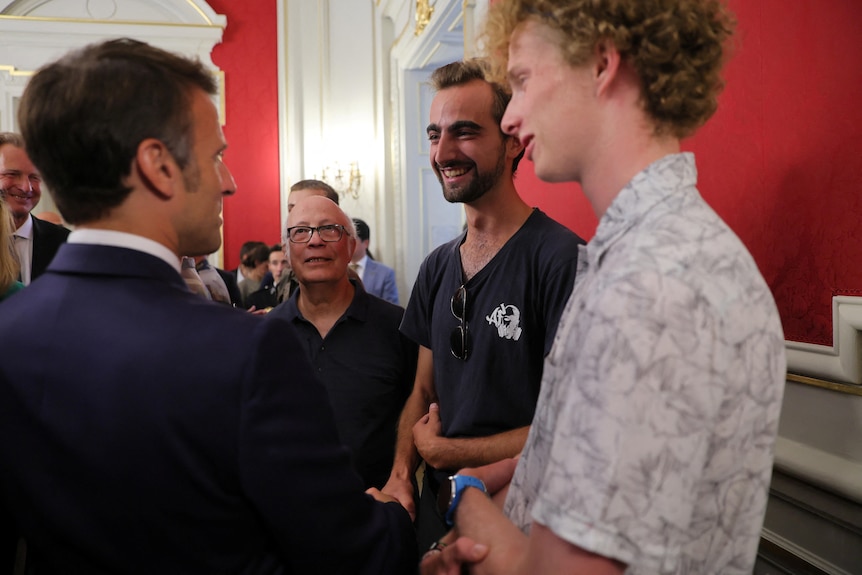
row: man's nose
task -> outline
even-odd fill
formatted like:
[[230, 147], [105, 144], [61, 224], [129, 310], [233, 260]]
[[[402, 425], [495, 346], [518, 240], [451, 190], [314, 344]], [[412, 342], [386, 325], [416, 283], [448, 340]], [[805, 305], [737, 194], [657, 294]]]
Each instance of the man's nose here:
[[220, 168], [222, 171], [221, 177], [223, 188], [223, 195], [233, 195], [237, 192], [237, 187], [234, 179], [229, 169], [225, 164], [221, 164]]
[[501, 121], [501, 128], [504, 133], [510, 136], [518, 136], [519, 121], [517, 118], [517, 112], [511, 104], [507, 108]]
[[308, 243], [315, 245], [321, 245], [325, 243], [321, 238], [319, 229], [316, 229], [311, 232], [311, 235]]
[[19, 189], [23, 191], [34, 191], [34, 186], [32, 180], [24, 174], [20, 174], [13, 176], [7, 176], [10, 178], [12, 186]]
[[454, 138], [448, 137], [445, 135], [441, 135], [437, 141], [432, 154], [432, 161], [438, 164], [442, 164], [457, 157], [457, 146]]

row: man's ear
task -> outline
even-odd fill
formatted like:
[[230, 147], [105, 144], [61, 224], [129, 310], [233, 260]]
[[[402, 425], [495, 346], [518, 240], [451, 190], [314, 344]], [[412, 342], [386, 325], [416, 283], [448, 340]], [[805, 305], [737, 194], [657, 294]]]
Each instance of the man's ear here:
[[512, 160], [524, 151], [524, 147], [521, 142], [517, 137], [504, 135], [506, 149], [507, 159]]
[[621, 56], [614, 43], [609, 39], [602, 39], [596, 44], [594, 56], [595, 60], [593, 66], [593, 71], [596, 89], [596, 95], [602, 95], [607, 93], [620, 71], [621, 61]]
[[183, 174], [174, 157], [163, 142], [154, 138], [148, 138], [139, 143], [134, 160], [140, 177], [145, 187], [164, 198], [173, 197], [177, 188], [178, 182], [182, 182]]

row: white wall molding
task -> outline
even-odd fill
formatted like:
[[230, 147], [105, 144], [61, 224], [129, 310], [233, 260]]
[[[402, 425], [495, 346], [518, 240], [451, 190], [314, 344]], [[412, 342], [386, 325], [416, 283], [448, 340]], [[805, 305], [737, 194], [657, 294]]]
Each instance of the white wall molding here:
[[[338, 162], [343, 165], [356, 160], [363, 175], [358, 199], [342, 197], [342, 207], [349, 215], [364, 218], [374, 230], [380, 160], [383, 143], [378, 141], [377, 130], [375, 59], [373, 6], [353, 0], [279, 0], [279, 49], [280, 143], [282, 160], [281, 191], [282, 220], [286, 215], [286, 201], [290, 186], [298, 180], [319, 177], [323, 167]], [[378, 239], [375, 233], [371, 244]]]
[[59, 0], [18, 0], [11, 2], [0, 1], [0, 69], [5, 75], [0, 81], [0, 130], [15, 130], [14, 102], [21, 94], [30, 75], [41, 66], [60, 57], [70, 50], [108, 39], [126, 36], [138, 39], [171, 51], [198, 58], [216, 74], [221, 75], [211, 60], [211, 51], [221, 40], [226, 18], [217, 14], [202, 0], [132, 0], [124, 3], [113, 0], [91, 0], [87, 2], [71, 2]]
[[0, 15], [36, 19], [42, 18], [51, 20], [102, 21], [120, 22], [125, 21], [224, 27], [226, 23], [226, 18], [216, 13], [205, 1], [199, 0], [88, 0], [81, 2], [70, 2], [66, 0], [8, 0], [0, 3]]
[[833, 345], [829, 346], [790, 341], [786, 341], [788, 372], [833, 381], [854, 384], [862, 384], [862, 326], [862, 297], [836, 296], [832, 300]]
[[[15, 110], [29, 78], [35, 70], [73, 50], [89, 44], [121, 37], [130, 37], [164, 49], [198, 59], [214, 73], [223, 89], [223, 73], [212, 63], [211, 54], [213, 47], [221, 42], [227, 18], [218, 14], [203, 0], [84, 0], [73, 2], [66, 0], [0, 0], [0, 131], [17, 131]], [[57, 210], [49, 194], [44, 194], [34, 213]], [[224, 119], [223, 91], [216, 103]], [[210, 261], [220, 264], [222, 260], [220, 249]]]
[[[775, 449], [775, 467], [803, 480], [830, 490], [858, 502], [862, 502], [862, 447], [858, 441], [862, 430], [862, 396], [815, 386], [795, 381], [788, 381], [785, 391], [779, 434]], [[862, 335], [862, 297], [836, 296], [832, 299], [833, 346], [786, 341], [788, 373], [829, 381], [855, 385], [862, 385]]]
[[778, 437], [775, 446], [775, 467], [807, 482], [820, 486], [854, 501], [862, 503], [862, 462], [854, 461], [809, 445], [782, 437]]
[[[69, 50], [102, 40], [124, 36], [136, 38], [169, 50], [197, 57], [209, 67], [215, 69], [211, 59], [212, 48], [221, 41], [227, 18], [217, 14], [203, 0], [136, 0], [121, 2], [114, 0], [100, 0], [96, 2], [71, 2], [59, 0], [0, 2], [0, 65], [12, 65], [20, 70], [33, 71], [46, 62], [54, 60]], [[91, 13], [95, 5], [109, 6], [114, 9], [95, 13], [104, 17], [96, 18]]]

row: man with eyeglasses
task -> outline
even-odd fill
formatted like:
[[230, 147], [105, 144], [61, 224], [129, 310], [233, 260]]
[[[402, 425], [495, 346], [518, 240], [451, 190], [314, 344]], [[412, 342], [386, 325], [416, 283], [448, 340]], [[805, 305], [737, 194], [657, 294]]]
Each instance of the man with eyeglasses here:
[[350, 277], [348, 267], [357, 242], [353, 223], [335, 203], [326, 197], [313, 195], [297, 201], [289, 212], [284, 240], [299, 286], [287, 301], [273, 310], [268, 317], [288, 319], [296, 329], [303, 348], [329, 395], [341, 441], [350, 451], [355, 468], [367, 487], [381, 488], [389, 476], [393, 459], [397, 421], [405, 401], [411, 390], [416, 366], [417, 346], [398, 330], [404, 309], [365, 292], [361, 281]]
[[473, 60], [445, 65], [434, 72], [431, 79], [437, 93], [432, 103], [427, 131], [430, 144], [430, 160], [447, 201], [465, 205], [467, 229], [461, 236], [437, 249], [423, 261], [400, 329], [421, 346], [413, 391], [401, 416], [393, 471], [383, 491], [396, 497], [412, 514], [417, 514], [412, 479], [421, 458], [427, 463], [416, 521], [421, 550], [447, 531], [435, 505], [438, 491], [448, 492], [448, 476], [461, 467], [480, 465], [518, 454], [524, 444], [538, 397], [544, 356], [549, 352], [556, 325], [573, 286], [580, 237], [521, 200], [512, 179], [525, 149], [518, 139], [503, 134], [499, 124], [510, 97], [501, 86], [486, 80], [484, 63]]
[[67, 228], [33, 217], [31, 213], [41, 199], [41, 177], [25, 151], [23, 138], [19, 134], [8, 132], [0, 133], [0, 192], [12, 212], [15, 227], [14, 244], [20, 266], [20, 280], [26, 286], [43, 273], [61, 245], [65, 242], [70, 232]]
[[[295, 274], [290, 268], [289, 259], [284, 272], [279, 278], [269, 278], [273, 275], [269, 271], [264, 277], [263, 286], [269, 284], [271, 279], [272, 287], [267, 287], [250, 295], [249, 300], [252, 306], [257, 310], [262, 310], [276, 306], [286, 301], [298, 285]], [[303, 198], [315, 196], [327, 197], [335, 203], [339, 204], [339, 195], [330, 185], [320, 180], [306, 179], [294, 183], [290, 188], [287, 203], [288, 214], [292, 210], [296, 203]]]

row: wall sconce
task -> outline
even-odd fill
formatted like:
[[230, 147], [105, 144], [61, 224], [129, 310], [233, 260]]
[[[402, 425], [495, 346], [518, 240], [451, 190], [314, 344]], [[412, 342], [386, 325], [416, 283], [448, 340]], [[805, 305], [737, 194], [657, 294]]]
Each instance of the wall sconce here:
[[342, 196], [349, 196], [354, 199], [358, 199], [361, 185], [362, 176], [358, 167], [358, 162], [352, 160], [345, 169], [340, 163], [336, 162], [332, 165], [328, 165], [322, 168], [319, 179], [328, 183]]

